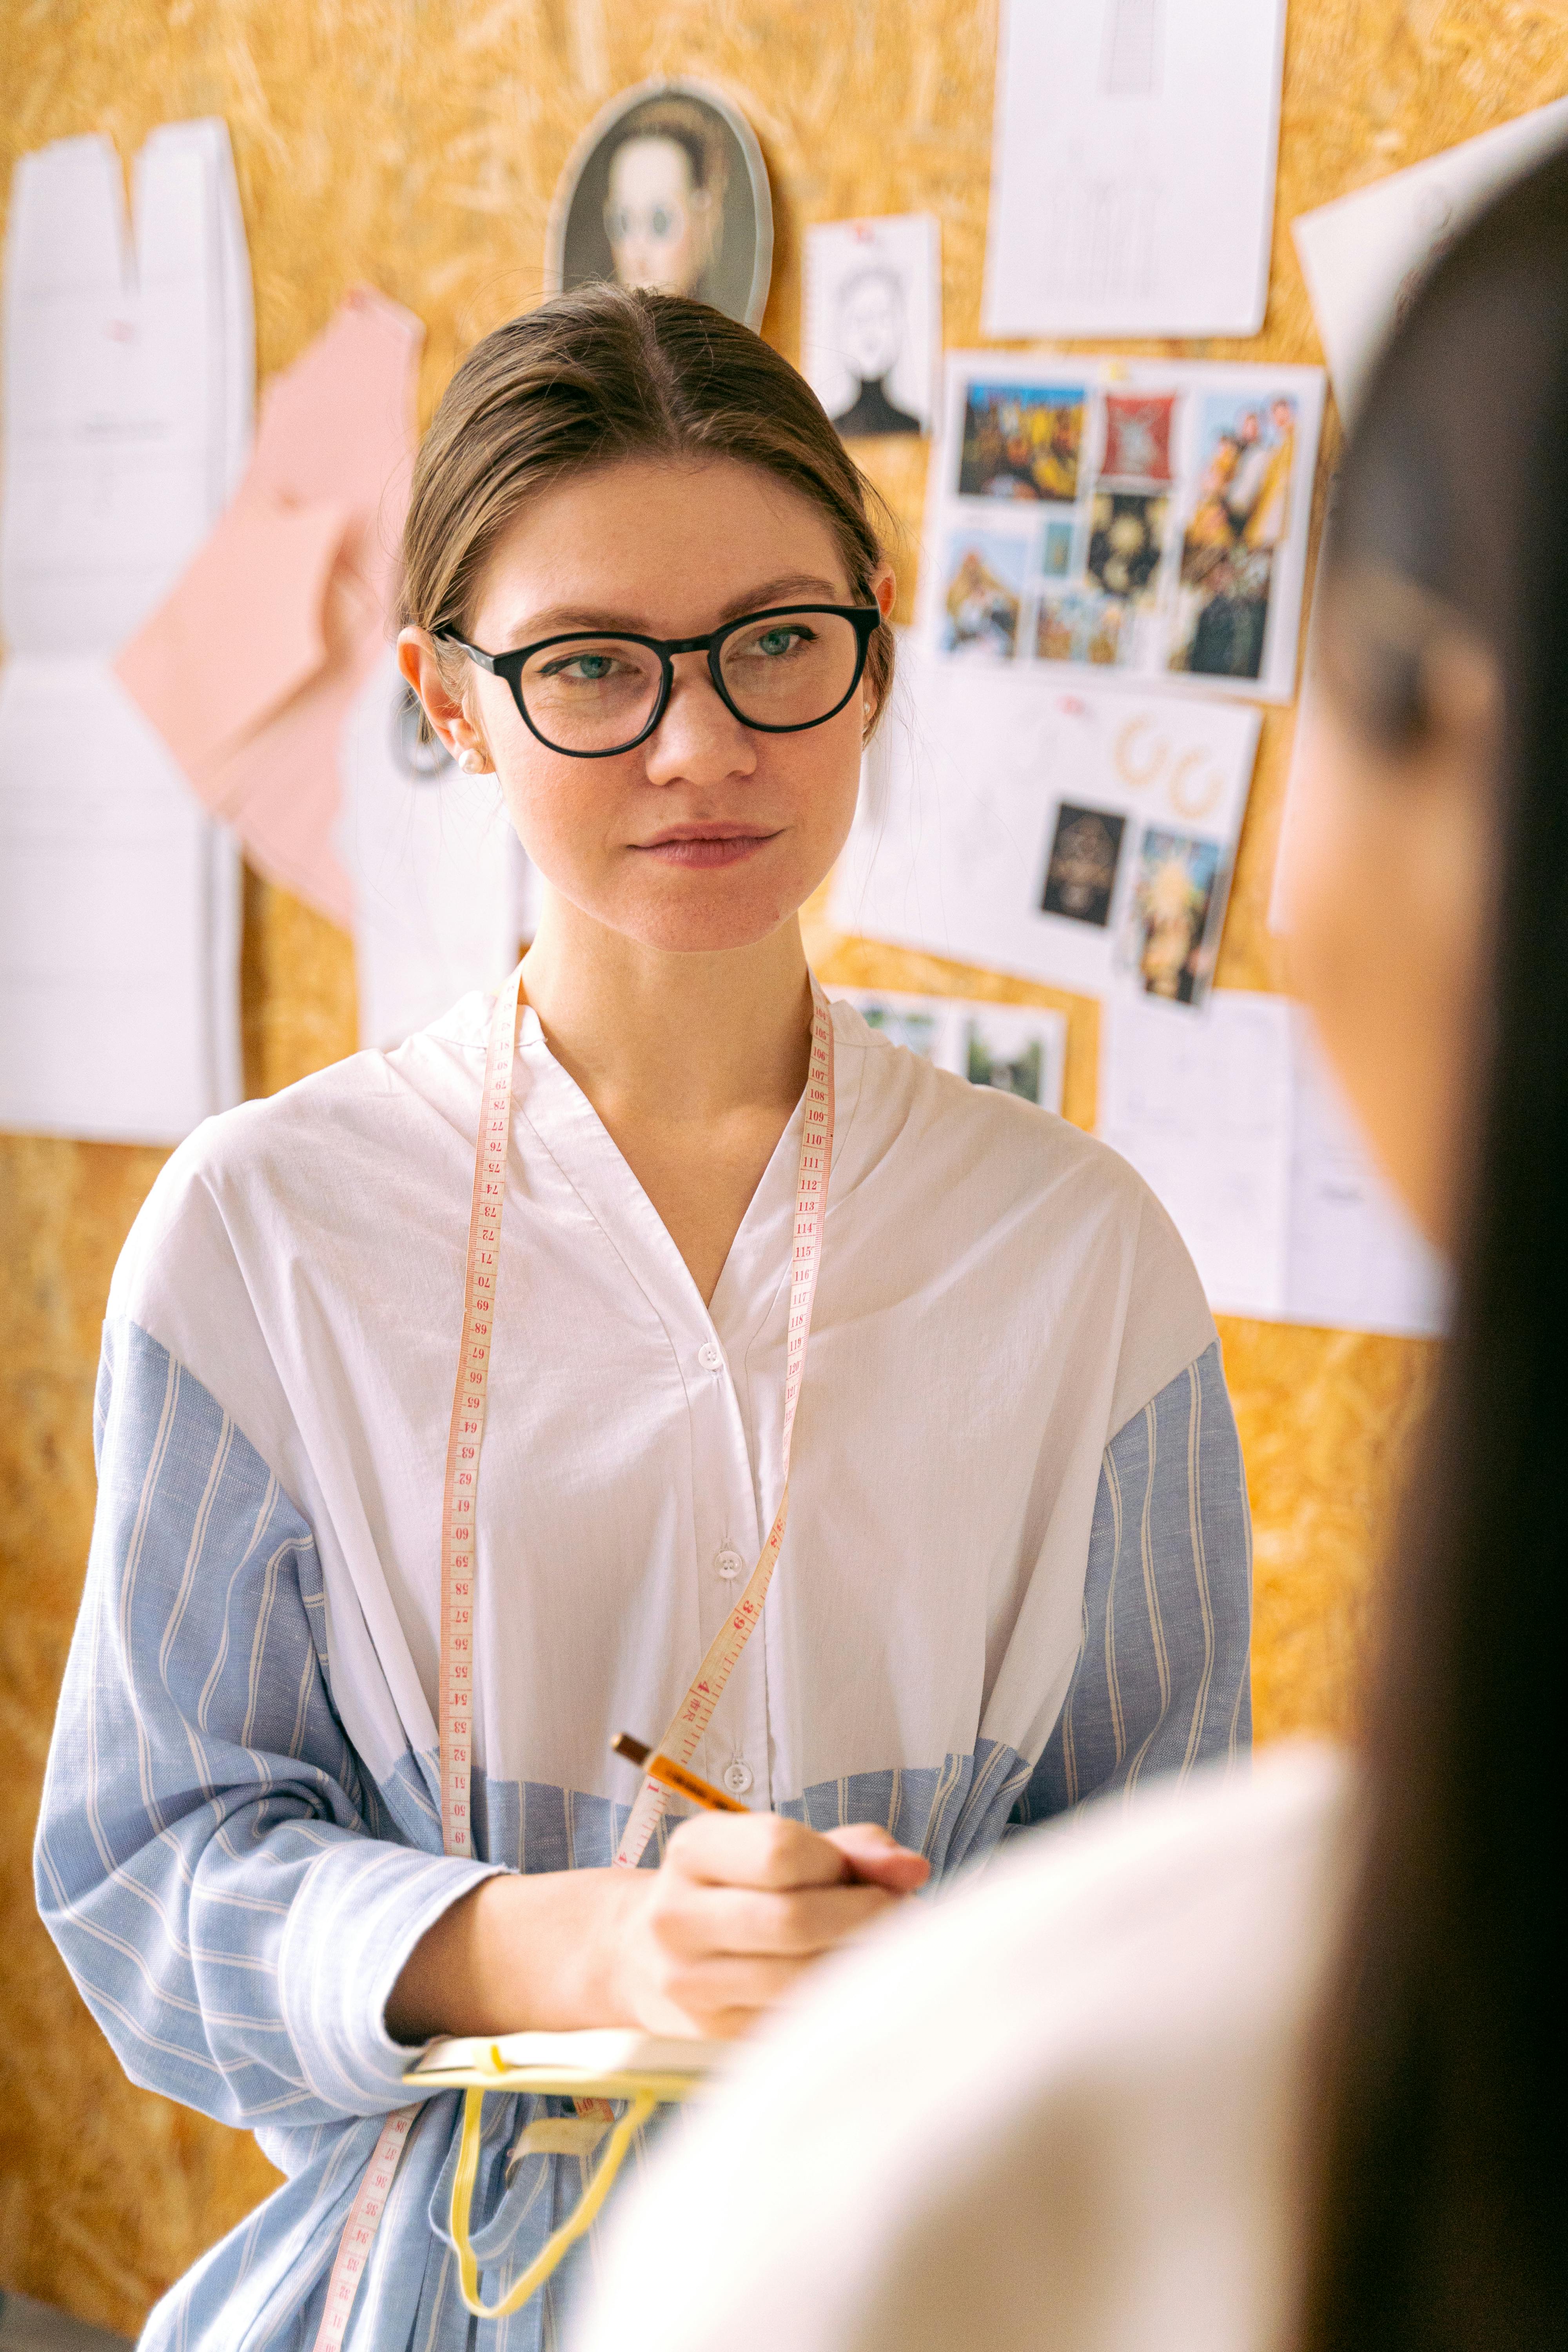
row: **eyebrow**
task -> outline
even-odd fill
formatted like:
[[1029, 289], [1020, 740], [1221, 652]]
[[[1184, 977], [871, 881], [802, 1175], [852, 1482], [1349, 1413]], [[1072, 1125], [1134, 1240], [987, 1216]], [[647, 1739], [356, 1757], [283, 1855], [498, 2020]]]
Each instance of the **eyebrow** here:
[[[655, 635], [639, 619], [622, 610], [560, 605], [529, 615], [505, 632], [509, 646], [514, 648], [559, 634], [579, 631], [611, 634]], [[795, 600], [837, 604], [844, 594], [839, 585], [817, 575], [788, 574], [756, 585], [721, 607], [716, 625], [721, 626], [730, 620]]]

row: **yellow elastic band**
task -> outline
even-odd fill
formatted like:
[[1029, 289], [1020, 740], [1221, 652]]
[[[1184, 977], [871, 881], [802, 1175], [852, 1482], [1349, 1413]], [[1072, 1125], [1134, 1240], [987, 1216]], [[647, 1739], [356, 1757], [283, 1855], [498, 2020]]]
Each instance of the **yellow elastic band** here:
[[471, 2246], [469, 2229], [471, 2200], [479, 2166], [484, 2090], [473, 2086], [466, 2090], [461, 2139], [450, 2208], [450, 2231], [458, 2254], [460, 2294], [468, 2312], [489, 2319], [505, 2316], [520, 2308], [552, 2273], [573, 2244], [590, 2229], [601, 2208], [637, 2132], [660, 2102], [651, 2092], [639, 2092], [613, 2128], [593, 2179], [570, 2219], [555, 2231], [501, 2302], [487, 2306], [479, 2294], [479, 2265]]

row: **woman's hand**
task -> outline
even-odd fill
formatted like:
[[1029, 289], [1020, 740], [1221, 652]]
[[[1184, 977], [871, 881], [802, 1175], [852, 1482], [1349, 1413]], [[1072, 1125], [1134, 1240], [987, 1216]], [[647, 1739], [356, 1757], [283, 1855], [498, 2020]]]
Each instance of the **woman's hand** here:
[[411, 1953], [385, 2006], [386, 2031], [396, 2042], [417, 2043], [435, 2036], [636, 2024], [653, 2032], [729, 2038], [742, 2033], [786, 1992], [810, 1963], [925, 1883], [930, 1864], [877, 1826], [855, 1825], [820, 1835], [779, 1815], [701, 1814], [676, 1829], [659, 1871], [602, 1869], [495, 1875], [437, 1919]]
[[929, 1877], [929, 1864], [874, 1825], [857, 1825], [820, 1834], [777, 1814], [710, 1814], [691, 1818], [676, 1829], [658, 1873], [634, 1874], [643, 1899], [621, 1925], [616, 1975], [620, 2017], [656, 2032], [729, 2038], [742, 2033], [789, 1991], [809, 1963], [876, 1919]]

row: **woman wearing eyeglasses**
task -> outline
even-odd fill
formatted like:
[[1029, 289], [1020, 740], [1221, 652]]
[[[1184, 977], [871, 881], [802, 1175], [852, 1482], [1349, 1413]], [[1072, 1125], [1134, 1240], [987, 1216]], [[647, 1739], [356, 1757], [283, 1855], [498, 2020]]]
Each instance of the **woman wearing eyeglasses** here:
[[[473, 2344], [446, 2233], [458, 2120], [450, 2094], [418, 2110], [372, 2241], [354, 2200], [414, 2051], [431, 2035], [624, 2024], [727, 2036], [745, 2031], [824, 1950], [1022, 1822], [1234, 1749], [1247, 1738], [1248, 1534], [1241, 1466], [1211, 1318], [1180, 1240], [1129, 1169], [1058, 1118], [934, 1071], [815, 989], [796, 919], [848, 834], [863, 745], [890, 692], [892, 586], [857, 473], [802, 379], [752, 334], [700, 305], [602, 286], [562, 298], [489, 337], [457, 373], [420, 457], [406, 528], [404, 665], [434, 728], [467, 769], [491, 772], [545, 887], [513, 1055], [505, 1013], [476, 999], [391, 1054], [366, 1054], [203, 1129], [160, 1177], [118, 1269], [105, 1339], [98, 1528], [39, 1837], [42, 1907], [89, 2000], [136, 2079], [258, 2132], [289, 2182], [161, 2305], [146, 2343], [252, 2347]], [[554, 2105], [492, 2099], [473, 2205], [485, 2299], [500, 2300], [583, 2187]], [[614, 1736], [673, 1738], [690, 1719], [687, 1762], [743, 1811], [657, 1824]], [[482, 1433], [454, 1397], [468, 1283], [489, 1383]], [[475, 1495], [473, 1585], [444, 1580], [443, 1548]], [[552, 2324], [543, 2297], [476, 2340], [533, 2345]]]

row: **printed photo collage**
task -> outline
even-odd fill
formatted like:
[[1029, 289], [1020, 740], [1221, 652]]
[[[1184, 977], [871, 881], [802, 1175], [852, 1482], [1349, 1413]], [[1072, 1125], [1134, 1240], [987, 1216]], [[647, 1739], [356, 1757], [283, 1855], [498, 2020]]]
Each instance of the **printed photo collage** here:
[[1010, 667], [984, 676], [912, 645], [901, 652], [894, 710], [868, 756], [868, 787], [834, 886], [833, 919], [846, 929], [968, 960], [1102, 999], [1121, 995], [1201, 1012], [1210, 992], [1261, 723], [1259, 709], [1235, 700], [1065, 689], [1045, 665]]
[[830, 987], [830, 996], [854, 1005], [870, 1027], [926, 1060], [974, 1084], [1001, 1091], [1057, 1113], [1061, 1110], [1066, 1062], [1067, 1024], [1061, 1013], [1046, 1008], [985, 1001], [927, 996], [902, 992]]
[[1294, 690], [1302, 580], [1323, 390], [1322, 371], [978, 352], [952, 354], [927, 517], [924, 633], [933, 650], [951, 660], [1047, 667], [1058, 676], [1076, 671], [1100, 683], [1288, 701]]

